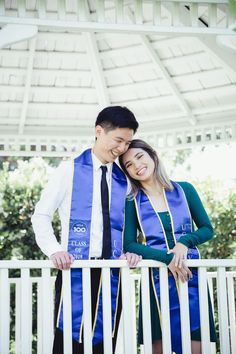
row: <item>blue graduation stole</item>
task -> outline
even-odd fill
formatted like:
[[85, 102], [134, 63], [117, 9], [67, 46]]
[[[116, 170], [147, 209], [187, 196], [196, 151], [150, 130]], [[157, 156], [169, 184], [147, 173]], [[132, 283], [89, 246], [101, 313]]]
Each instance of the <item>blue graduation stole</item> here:
[[[168, 252], [169, 248], [164, 228], [158, 214], [154, 209], [147, 195], [140, 189], [135, 199], [135, 205], [140, 226], [145, 239], [146, 245], [150, 247]], [[164, 195], [166, 200], [171, 221], [172, 231], [175, 243], [179, 240], [180, 237], [192, 231], [192, 223], [191, 216], [184, 191], [178, 183], [172, 182], [174, 189], [171, 191], [164, 191]], [[171, 329], [172, 350], [178, 354], [182, 354], [181, 335], [180, 310], [178, 288], [173, 276], [168, 276], [169, 288], [170, 309]], [[192, 269], [193, 277], [188, 283], [189, 287], [189, 299], [190, 323], [191, 331], [197, 330], [200, 326], [198, 287], [198, 281], [197, 270]], [[157, 268], [153, 268], [151, 278], [160, 318], [160, 293], [159, 272]], [[190, 249], [188, 249], [187, 259], [199, 259], [199, 253], [196, 247], [194, 247]]]
[[[91, 148], [79, 155], [74, 161], [74, 170], [72, 190], [70, 220], [70, 224], [68, 234], [68, 252], [72, 254], [76, 260], [89, 260], [90, 239], [93, 191], [93, 166], [91, 152]], [[124, 210], [127, 187], [127, 180], [123, 173], [117, 165], [113, 162], [112, 173], [110, 213], [112, 254], [111, 259], [118, 259], [122, 253], [123, 245]], [[72, 329], [72, 335], [74, 340], [82, 343], [83, 313], [82, 273], [82, 269], [71, 269]], [[97, 301], [97, 309], [93, 326], [93, 346], [103, 341], [102, 314], [102, 303], [101, 282], [100, 284]], [[114, 330], [117, 307], [119, 284], [119, 273], [111, 270], [111, 278], [112, 327]], [[61, 303], [58, 320], [58, 327], [63, 331], [63, 304]]]

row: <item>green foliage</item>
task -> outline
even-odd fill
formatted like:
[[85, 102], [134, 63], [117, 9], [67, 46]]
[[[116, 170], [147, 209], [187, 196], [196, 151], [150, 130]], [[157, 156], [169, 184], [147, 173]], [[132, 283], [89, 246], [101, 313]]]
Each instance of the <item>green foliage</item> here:
[[218, 259], [233, 258], [236, 256], [236, 194], [233, 189], [225, 190], [224, 189], [221, 183], [213, 183], [211, 180], [203, 183], [198, 186], [198, 190], [201, 191], [201, 195], [205, 206], [206, 206], [215, 231], [215, 237], [211, 240], [200, 247], [202, 258], [214, 258]]
[[236, 16], [236, 0], [231, 0], [227, 1], [229, 2], [229, 10], [232, 14]]
[[[35, 205], [39, 198], [43, 186], [46, 182], [51, 167], [41, 159], [33, 159], [29, 161], [18, 161], [18, 168], [13, 171], [9, 171], [9, 164], [8, 162], [3, 165], [3, 169], [0, 173], [0, 247], [1, 259], [44, 259], [45, 257], [39, 249], [35, 241], [34, 233], [31, 224], [31, 216], [33, 213]], [[57, 234], [59, 233], [59, 223], [58, 216], [55, 216], [54, 223], [54, 228]]]

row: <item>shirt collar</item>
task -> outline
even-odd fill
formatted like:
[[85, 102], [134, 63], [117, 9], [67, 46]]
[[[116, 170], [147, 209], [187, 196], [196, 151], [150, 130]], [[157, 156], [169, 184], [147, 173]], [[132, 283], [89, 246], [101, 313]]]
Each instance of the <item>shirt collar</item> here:
[[107, 166], [108, 174], [112, 173], [111, 172], [113, 163], [112, 162], [105, 164], [102, 163], [96, 156], [92, 151], [93, 170], [98, 171], [102, 165]]

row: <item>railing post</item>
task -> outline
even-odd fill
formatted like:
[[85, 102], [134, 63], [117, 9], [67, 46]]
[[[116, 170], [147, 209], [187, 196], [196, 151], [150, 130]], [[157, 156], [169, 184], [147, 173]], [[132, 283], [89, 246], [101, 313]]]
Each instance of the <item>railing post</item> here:
[[201, 338], [202, 354], [207, 354], [211, 353], [210, 335], [209, 328], [209, 307], [208, 298], [207, 277], [207, 273], [206, 268], [200, 267], [199, 267], [198, 271], [199, 281], [199, 298], [200, 314], [201, 334]]
[[27, 354], [31, 354], [32, 350], [31, 336], [32, 332], [32, 288], [30, 282], [30, 269], [28, 268], [24, 268], [22, 269], [21, 270], [21, 300], [20, 298], [21, 305], [20, 309], [21, 313], [21, 353]]
[[111, 316], [112, 318], [111, 307], [111, 291], [110, 276], [110, 272], [111, 272], [110, 268], [102, 268], [102, 294], [103, 322], [103, 328], [104, 350], [104, 354], [108, 354], [112, 353], [112, 321]]
[[135, 354], [135, 349], [134, 347], [132, 337], [133, 339], [133, 330], [131, 321], [132, 321], [131, 299], [130, 282], [130, 269], [126, 267], [122, 268], [121, 269], [121, 277], [122, 295], [123, 317], [124, 347], [124, 353]]
[[21, 306], [21, 280], [22, 279], [18, 278], [16, 279], [15, 280], [15, 339], [16, 353], [14, 354], [21, 354], [21, 310], [20, 312]]
[[168, 272], [167, 267], [160, 267], [160, 293], [162, 321], [161, 320], [162, 326], [162, 342], [163, 354], [170, 354], [172, 353], [171, 344], [171, 339], [170, 320], [169, 299], [169, 291], [168, 276]]
[[183, 354], [187, 354], [191, 353], [191, 346], [190, 329], [189, 308], [188, 287], [188, 282], [184, 282], [178, 281], [179, 287], [180, 306], [181, 326], [181, 331], [182, 337], [181, 335], [182, 341], [182, 348]]
[[63, 329], [64, 349], [64, 353], [68, 354], [72, 354], [72, 324], [71, 303], [71, 271], [69, 270], [63, 270], [62, 273], [62, 287], [63, 309]]
[[234, 275], [230, 272], [227, 276], [227, 286], [228, 294], [229, 316], [230, 332], [231, 352], [232, 353], [236, 353], [236, 324], [235, 305], [235, 295], [234, 284], [233, 279], [234, 281]]
[[84, 353], [87, 354], [92, 354], [92, 340], [91, 309], [91, 276], [90, 272], [91, 268], [83, 268], [82, 271], [82, 275], [83, 281], [82, 279], [83, 289], [83, 308], [84, 328], [84, 332], [83, 330], [84, 336], [83, 340], [84, 344]]
[[220, 267], [218, 268], [217, 277], [217, 286], [218, 306], [219, 322], [220, 342], [221, 354], [229, 354], [230, 352], [229, 337], [229, 326], [228, 317], [227, 300], [226, 279], [226, 274], [225, 267]]
[[8, 269], [0, 269], [0, 353], [3, 354], [8, 354], [9, 352], [10, 334], [10, 287], [8, 275]]
[[42, 325], [42, 342], [43, 354], [51, 354], [52, 348], [52, 342], [51, 331], [52, 325], [53, 315], [51, 307], [51, 302], [50, 300], [52, 296], [51, 291], [51, 273], [50, 269], [46, 268], [47, 269], [42, 269], [42, 294], [41, 292], [42, 300], [42, 308], [43, 312]]
[[145, 354], [148, 354], [152, 352], [152, 346], [151, 325], [150, 304], [150, 297], [149, 276], [149, 268], [144, 266], [141, 270], [141, 290], [142, 306], [142, 310], [143, 336], [144, 350]]
[[43, 354], [43, 308], [42, 289], [42, 278], [40, 278], [37, 283], [37, 354]]

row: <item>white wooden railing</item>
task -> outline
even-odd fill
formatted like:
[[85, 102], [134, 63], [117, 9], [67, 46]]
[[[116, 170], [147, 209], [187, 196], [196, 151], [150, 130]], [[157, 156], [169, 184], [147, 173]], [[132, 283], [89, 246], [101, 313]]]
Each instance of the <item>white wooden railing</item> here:
[[[41, 0], [33, 7], [26, 1], [19, 1], [15, 4], [10, 2], [4, 6], [4, 2], [0, 2], [0, 24], [19, 24], [46, 27], [47, 29], [64, 28], [68, 30], [80, 30], [84, 32], [91, 31], [96, 32], [107, 31], [105, 32], [147, 33], [152, 34], [156, 33], [195, 34], [207, 34], [211, 35], [220, 34], [234, 34], [229, 28], [235, 21], [234, 17], [230, 12], [227, 0], [126, 0], [109, 0], [111, 1], [102, 0], [96, 1], [91, 8], [87, 0], [70, 1], [62, 0], [55, 2], [50, 7], [50, 0]], [[130, 14], [132, 15], [133, 21], [130, 20]]]
[[[32, 293], [37, 295], [37, 333], [35, 334], [37, 343], [37, 354], [47, 354], [51, 353], [53, 337], [53, 313], [54, 279], [51, 275], [51, 268], [53, 268], [51, 261], [0, 261], [0, 354], [8, 354], [10, 350], [10, 330], [14, 324], [15, 330], [15, 354], [32, 354], [32, 314], [35, 310], [32, 304]], [[92, 354], [91, 324], [90, 273], [90, 268], [102, 268], [102, 275], [104, 331], [104, 354], [111, 354], [112, 338], [111, 319], [109, 268], [121, 268], [122, 298], [123, 306], [122, 321], [119, 333], [116, 354], [137, 354], [136, 331], [136, 322], [135, 299], [139, 291], [135, 291], [135, 287], [141, 286], [143, 317], [143, 332], [144, 344], [141, 349], [141, 353], [152, 354], [149, 301], [149, 280], [148, 271], [149, 267], [160, 267], [163, 354], [171, 354], [170, 336], [168, 280], [167, 267], [162, 263], [151, 261], [141, 261], [138, 267], [139, 273], [135, 273], [127, 267], [126, 261], [76, 261], [72, 266], [83, 269], [83, 290], [86, 301], [84, 305], [84, 354]], [[201, 320], [202, 354], [216, 354], [216, 345], [210, 343], [208, 308], [207, 283], [209, 287], [210, 293], [214, 307], [214, 313], [218, 315], [219, 325], [220, 354], [236, 354], [236, 316], [235, 312], [236, 260], [192, 260], [187, 262], [190, 267], [199, 267], [199, 275], [200, 311]], [[63, 271], [63, 278], [64, 320], [64, 353], [72, 354], [71, 331], [70, 271]], [[188, 283], [180, 283], [181, 326], [184, 330], [182, 337], [183, 354], [191, 354], [191, 348], [189, 326], [188, 299]], [[14, 288], [15, 305], [10, 315], [10, 287]], [[19, 269], [21, 274], [19, 278], [9, 278], [9, 271], [13, 269]], [[31, 269], [41, 269], [41, 277], [30, 277]], [[210, 266], [213, 272], [207, 272]]]

